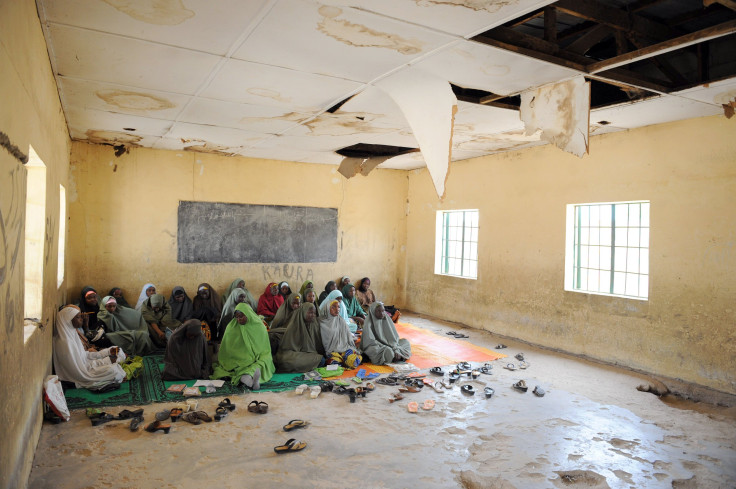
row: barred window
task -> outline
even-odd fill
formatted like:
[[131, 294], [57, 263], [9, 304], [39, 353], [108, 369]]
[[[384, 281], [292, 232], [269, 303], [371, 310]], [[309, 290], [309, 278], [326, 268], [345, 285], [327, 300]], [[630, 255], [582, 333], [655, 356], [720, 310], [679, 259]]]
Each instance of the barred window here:
[[437, 211], [436, 235], [435, 273], [440, 274], [473, 279], [477, 279], [478, 267], [478, 234], [479, 228], [478, 224], [479, 214], [477, 209], [471, 210]]

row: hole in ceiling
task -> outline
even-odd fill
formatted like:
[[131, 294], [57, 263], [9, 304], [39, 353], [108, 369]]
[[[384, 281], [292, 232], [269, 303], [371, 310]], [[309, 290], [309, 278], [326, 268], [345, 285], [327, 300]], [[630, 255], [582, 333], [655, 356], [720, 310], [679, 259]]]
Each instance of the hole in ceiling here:
[[137, 130], [134, 128], [133, 128], [126, 127], [122, 129], [125, 131], [131, 131], [133, 132]]
[[419, 152], [418, 148], [401, 147], [397, 146], [359, 143], [337, 150], [336, 153], [346, 157], [360, 158], [383, 157], [392, 157], [413, 152]]
[[325, 111], [330, 113], [334, 113], [338, 110], [347, 102], [356, 95], [351, 95], [351, 96], [337, 103]]
[[602, 121], [598, 121], [597, 124], [605, 126], [605, 125], [609, 125], [610, 123], [610, 121], [606, 121], [604, 120]]

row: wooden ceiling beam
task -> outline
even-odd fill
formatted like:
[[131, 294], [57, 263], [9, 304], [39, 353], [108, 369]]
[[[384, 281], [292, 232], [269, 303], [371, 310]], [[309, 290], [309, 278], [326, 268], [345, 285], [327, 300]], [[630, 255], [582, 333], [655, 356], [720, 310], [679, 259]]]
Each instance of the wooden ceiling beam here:
[[635, 33], [646, 38], [662, 40], [671, 38], [675, 34], [671, 28], [666, 25], [620, 9], [607, 6], [592, 0], [560, 0], [552, 5], [559, 10], [574, 16], [609, 26], [616, 29]]
[[567, 46], [566, 46], [565, 50], [576, 54], [584, 55], [587, 51], [607, 37], [611, 35], [612, 29], [605, 25], [599, 24], [591, 29]]
[[523, 16], [513, 20], [505, 24], [505, 26], [510, 27], [516, 27], [530, 21], [543, 15], [544, 13], [544, 7], [535, 11], [529, 13]]
[[721, 4], [722, 5], [732, 10], [736, 11], [736, 1], [732, 0], [703, 0], [703, 4], [706, 8], [710, 6], [715, 3]]
[[551, 42], [557, 42], [557, 10], [553, 7], [545, 7], [544, 12], [544, 40]]

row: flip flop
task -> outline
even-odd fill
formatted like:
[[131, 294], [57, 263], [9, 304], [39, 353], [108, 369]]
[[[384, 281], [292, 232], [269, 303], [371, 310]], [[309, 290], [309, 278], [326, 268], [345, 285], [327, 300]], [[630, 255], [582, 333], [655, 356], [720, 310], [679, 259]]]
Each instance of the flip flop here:
[[527, 392], [528, 388], [524, 380], [521, 380], [516, 383], [511, 386], [521, 392]]
[[231, 403], [230, 399], [229, 398], [225, 398], [219, 403], [219, 407], [222, 407], [227, 409], [230, 411], [234, 411], [236, 407], [236, 405]]
[[519, 353], [515, 355], [515, 358], [520, 361], [524, 361], [524, 355], [523, 353]]
[[441, 383], [444, 388], [450, 390], [452, 389], [452, 383], [448, 381], [443, 379]]
[[365, 380], [371, 380], [376, 378], [380, 376], [380, 374], [375, 372], [373, 373], [371, 373], [366, 376], [365, 375]]
[[216, 413], [214, 417], [215, 420], [219, 422], [220, 421], [226, 417], [229, 413], [229, 411], [224, 407], [217, 407], [216, 409]]
[[503, 368], [513, 371], [517, 370], [517, 368], [513, 363], [509, 363]]
[[430, 410], [434, 408], [435, 404], [435, 401], [432, 399], [429, 399], [425, 400], [422, 406], [422, 409], [426, 410]]
[[444, 391], [442, 388], [442, 384], [439, 382], [435, 382], [430, 386], [438, 393], [443, 393]]
[[465, 370], [472, 370], [472, 365], [468, 362], [461, 362], [456, 365], [458, 371]]
[[307, 388], [308, 390], [308, 386], [305, 384], [301, 384], [295, 388], [295, 393], [298, 395], [302, 395]]
[[480, 367], [479, 370], [480, 372], [487, 375], [491, 375], [492, 374], [491, 367], [483, 366], [484, 367]]
[[365, 369], [362, 368], [358, 370], [355, 376], [356, 377], [362, 380], [366, 377], [366, 373], [367, 373]]
[[183, 420], [192, 424], [197, 425], [202, 424], [202, 421], [195, 412], [187, 412], [189, 413], [185, 413], [182, 417]]
[[193, 414], [195, 415], [201, 420], [207, 423], [212, 422], [212, 417], [208, 415], [205, 411], [194, 411]]
[[247, 407], [248, 412], [257, 413], [258, 413], [258, 409], [259, 401], [255, 400], [254, 400], [250, 402]]
[[103, 415], [93, 418], [91, 418], [91, 422], [92, 426], [98, 426], [100, 425], [117, 419], [116, 417], [110, 414], [104, 413], [101, 414]]
[[274, 447], [274, 452], [278, 454], [282, 454], [284, 453], [300, 451], [307, 447], [307, 443], [299, 441], [295, 439], [289, 439], [282, 445]]
[[419, 407], [417, 402], [416, 402], [413, 401], [408, 403], [407, 408], [410, 413], [417, 413], [418, 411], [418, 407]]
[[260, 414], [265, 414], [269, 411], [268, 410], [269, 405], [265, 402], [258, 402], [258, 408], [257, 413]]
[[374, 381], [378, 384], [390, 386], [395, 386], [399, 384], [396, 380], [386, 377]]
[[453, 373], [450, 373], [448, 378], [450, 383], [454, 383], [456, 381], [460, 378], [460, 374], [456, 372], [451, 372]]
[[400, 393], [396, 393], [392, 394], [392, 396], [389, 400], [390, 403], [401, 400], [405, 397], [399, 392]]
[[145, 427], [145, 430], [152, 433], [160, 430], [165, 432], [165, 434], [169, 434], [171, 428], [171, 424], [163, 424], [160, 420], [156, 420]]
[[454, 337], [460, 339], [465, 338], [469, 338], [469, 336], [461, 333], [458, 333], [454, 335]]
[[319, 386], [311, 386], [310, 391], [310, 398], [315, 399], [317, 398], [322, 391], [322, 388]]
[[528, 368], [530, 364], [528, 362], [524, 361], [520, 361], [519, 366], [520, 369], [524, 369]]
[[452, 335], [455, 336], [453, 335], [458, 334], [454, 331], [449, 331], [444, 334], [448, 335]]
[[131, 419], [130, 425], [129, 427], [130, 431], [134, 432], [138, 430], [139, 426], [143, 423], [144, 419], [142, 415], [138, 416]]
[[489, 387], [485, 387], [484, 390], [485, 397], [488, 399], [492, 397], [495, 392], [495, 391], [493, 388]]
[[507, 348], [507, 346], [503, 344], [499, 344], [494, 348], [497, 349], [502, 349]]
[[539, 386], [535, 386], [534, 390], [533, 391], [534, 394], [539, 397], [543, 397], [545, 395], [545, 391]]
[[444, 371], [439, 367], [432, 367], [429, 371], [431, 374], [436, 375], [442, 376], [444, 375]]
[[310, 424], [306, 421], [298, 419], [290, 420], [287, 424], [283, 426], [283, 430], [288, 432], [299, 428], [303, 428], [309, 425]]
[[374, 384], [369, 382], [362, 387], [367, 391], [370, 392], [376, 389]]
[[466, 384], [462, 386], [461, 389], [464, 394], [473, 395], [474, 395], [475, 391], [472, 385], [468, 384]]

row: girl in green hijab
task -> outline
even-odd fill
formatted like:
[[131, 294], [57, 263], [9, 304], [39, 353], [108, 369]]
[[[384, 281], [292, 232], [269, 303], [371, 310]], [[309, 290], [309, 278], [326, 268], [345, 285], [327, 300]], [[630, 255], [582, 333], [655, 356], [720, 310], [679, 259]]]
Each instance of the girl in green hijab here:
[[314, 286], [313, 281], [309, 280], [308, 280], [302, 283], [299, 293], [303, 298], [307, 289], [312, 288], [313, 290]]
[[356, 296], [356, 290], [354, 284], [347, 284], [342, 289], [343, 299], [342, 301], [347, 310], [347, 314], [350, 319], [353, 319], [360, 329], [363, 325], [365, 318], [365, 314], [357, 297]]
[[266, 382], [272, 378], [275, 371], [267, 330], [262, 321], [247, 303], [239, 303], [235, 308], [235, 316], [228, 325], [223, 336], [217, 361], [214, 365], [214, 372], [210, 379], [230, 378], [233, 385], [241, 383], [253, 390], [260, 390], [260, 382]]
[[245, 294], [245, 302], [249, 304], [254, 311], [257, 311], [258, 302], [246, 287], [245, 281], [241, 278], [237, 278], [231, 283], [226, 292], [222, 297], [222, 303], [225, 304], [230, 296], [233, 290], [237, 288], [242, 289]]
[[150, 337], [147, 324], [139, 311], [126, 307], [120, 307], [113, 296], [105, 296], [102, 301], [104, 308], [98, 314], [98, 319], [105, 324], [106, 336], [113, 344], [122, 348], [124, 352], [130, 356], [144, 356], [152, 353], [155, 349]]
[[325, 352], [322, 342], [320, 326], [316, 318], [314, 303], [304, 303], [299, 308], [281, 340], [274, 360], [281, 372], [307, 372], [325, 364]]

